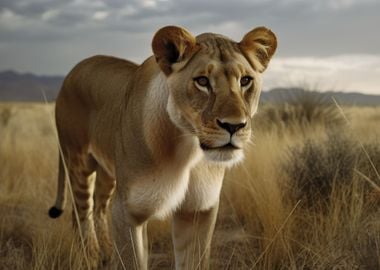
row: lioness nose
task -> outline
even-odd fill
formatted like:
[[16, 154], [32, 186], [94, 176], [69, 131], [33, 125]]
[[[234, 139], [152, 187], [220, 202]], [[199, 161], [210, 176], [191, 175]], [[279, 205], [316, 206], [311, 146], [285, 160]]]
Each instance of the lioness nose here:
[[235, 124], [230, 123], [226, 122], [223, 122], [218, 119], [217, 120], [217, 124], [222, 128], [226, 130], [232, 135], [239, 130], [245, 127], [247, 123], [246, 122]]

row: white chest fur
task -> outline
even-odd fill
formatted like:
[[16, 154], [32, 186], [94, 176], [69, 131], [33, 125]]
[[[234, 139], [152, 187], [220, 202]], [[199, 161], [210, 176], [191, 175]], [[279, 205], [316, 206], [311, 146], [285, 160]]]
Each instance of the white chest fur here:
[[163, 218], [179, 207], [185, 198], [186, 193], [188, 189], [190, 176], [190, 171], [203, 157], [203, 153], [199, 146], [197, 138], [184, 138], [177, 150], [173, 160], [160, 165], [158, 168], [154, 168], [151, 173], [144, 174], [134, 181], [129, 189], [127, 197], [127, 205], [137, 212], [146, 213], [156, 218]]
[[131, 187], [128, 193], [127, 205], [137, 212], [148, 213], [153, 217], [161, 219], [168, 215], [178, 207], [184, 199], [188, 186], [190, 173], [189, 172], [189, 168], [181, 171], [164, 171], [145, 176], [144, 179], [138, 179]]

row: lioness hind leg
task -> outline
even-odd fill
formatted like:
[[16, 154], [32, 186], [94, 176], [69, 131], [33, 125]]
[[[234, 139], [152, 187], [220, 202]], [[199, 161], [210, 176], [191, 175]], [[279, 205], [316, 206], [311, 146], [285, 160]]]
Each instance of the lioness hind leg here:
[[81, 231], [78, 231], [80, 239], [78, 240], [83, 241], [85, 246], [84, 255], [84, 268], [97, 269], [99, 260], [99, 246], [96, 235], [94, 226], [93, 213], [94, 202], [93, 198], [95, 178], [93, 173], [96, 167], [95, 161], [89, 155], [73, 155], [71, 154], [67, 160], [68, 171], [74, 197], [75, 205], [73, 208], [73, 226]]
[[94, 219], [96, 232], [98, 241], [100, 246], [103, 266], [109, 264], [111, 260], [113, 248], [112, 242], [110, 236], [108, 221], [108, 214], [109, 203], [116, 184], [115, 180], [107, 174], [105, 170], [98, 166], [96, 173], [96, 178], [94, 198]]

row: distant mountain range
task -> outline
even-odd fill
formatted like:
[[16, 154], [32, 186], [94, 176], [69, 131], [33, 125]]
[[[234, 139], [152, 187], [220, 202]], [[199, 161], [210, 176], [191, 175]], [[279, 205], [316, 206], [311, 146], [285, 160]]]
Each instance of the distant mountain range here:
[[44, 95], [48, 101], [53, 101], [56, 97], [63, 81], [64, 77], [60, 76], [40, 76], [29, 73], [22, 74], [14, 71], [4, 71], [0, 73], [0, 101], [37, 101], [42, 102], [45, 100]]
[[307, 91], [301, 88], [276, 88], [269, 91], [263, 91], [261, 97], [261, 102], [264, 103], [270, 102], [275, 103], [296, 103], [305, 99], [311, 98], [315, 99], [316, 98], [319, 102], [321, 104], [333, 103], [334, 98], [339, 104], [344, 105], [371, 106], [380, 106], [380, 95], [375, 95], [365, 94], [354, 92], [347, 92], [329, 91], [323, 92], [311, 91]]
[[[64, 77], [62, 76], [40, 76], [29, 73], [22, 74], [14, 71], [4, 71], [0, 73], [0, 101], [26, 101], [43, 102], [45, 99], [44, 94], [48, 101], [54, 101], [62, 84]], [[268, 91], [263, 91], [261, 99], [262, 103], [271, 102], [297, 102], [297, 100], [313, 95], [317, 95], [319, 99], [320, 99], [330, 103], [334, 97], [340, 104], [365, 105], [375, 106], [380, 105], [380, 95], [370, 95], [358, 93], [332, 92], [334, 91], [320, 93], [318, 92], [309, 92], [299, 88], [278, 88]]]

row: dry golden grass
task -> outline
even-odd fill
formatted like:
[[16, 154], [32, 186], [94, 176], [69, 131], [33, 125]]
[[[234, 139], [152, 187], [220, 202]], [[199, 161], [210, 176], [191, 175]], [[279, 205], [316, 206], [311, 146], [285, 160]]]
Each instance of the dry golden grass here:
[[[380, 108], [342, 108], [350, 123], [337, 120], [331, 124], [326, 116], [343, 117], [340, 113], [336, 114], [317, 112], [307, 122], [298, 108], [263, 106], [254, 120], [254, 143], [249, 149], [245, 163], [229, 171], [222, 192], [221, 205], [212, 250], [212, 269], [380, 269], [380, 222], [378, 218], [380, 202], [380, 179], [376, 172], [380, 171]], [[46, 212], [55, 200], [57, 179], [57, 143], [53, 117], [53, 105], [22, 103], [15, 104], [3, 103], [0, 108], [0, 269], [80, 269], [83, 258], [81, 249], [72, 232], [70, 206], [59, 220], [51, 220]], [[152, 269], [173, 269], [173, 254], [170, 241], [170, 223], [154, 221], [150, 225], [149, 232], [151, 237], [150, 248], [151, 257], [150, 264]]]

